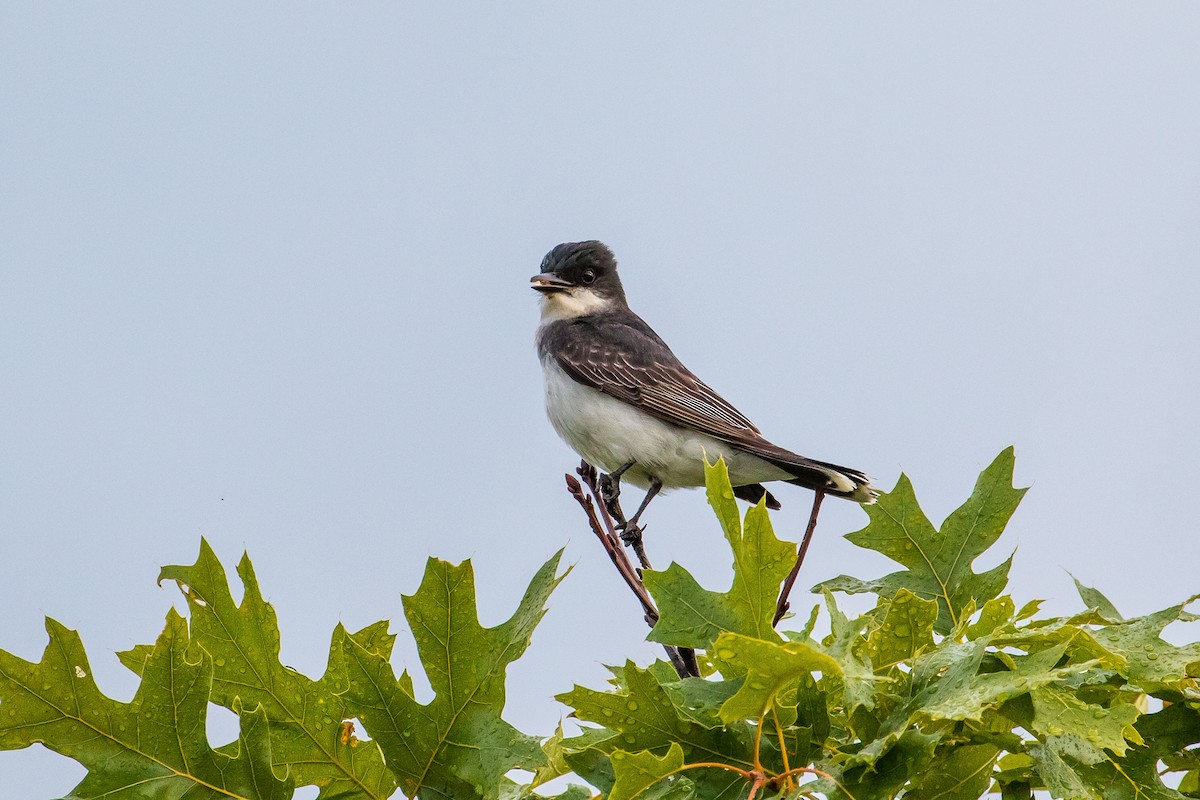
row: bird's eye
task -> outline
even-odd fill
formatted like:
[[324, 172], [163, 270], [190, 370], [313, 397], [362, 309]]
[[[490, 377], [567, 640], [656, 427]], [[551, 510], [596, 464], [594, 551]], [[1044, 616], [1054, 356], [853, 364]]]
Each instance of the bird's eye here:
[[585, 285], [590, 285], [595, 281], [596, 275], [593, 269], [585, 269], [581, 275], [581, 282]]

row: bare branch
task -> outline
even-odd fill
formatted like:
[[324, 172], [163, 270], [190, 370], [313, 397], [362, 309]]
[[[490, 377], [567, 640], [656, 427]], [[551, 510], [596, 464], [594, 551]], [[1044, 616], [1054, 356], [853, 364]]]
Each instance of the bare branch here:
[[789, 596], [807, 553], [817, 522], [819, 512], [824, 495], [824, 491], [816, 490], [814, 496], [813, 504], [808, 523], [800, 546], [795, 564], [784, 582], [777, 604], [773, 625], [777, 625], [790, 608]]
[[[633, 592], [642, 606], [649, 624], [652, 626], [660, 618], [653, 602], [621, 546], [616, 534], [605, 531], [597, 517], [596, 505], [593, 501], [593, 497], [585, 494], [579, 480], [567, 473], [565, 479], [570, 493], [584, 510], [592, 530], [599, 540], [622, 578]], [[611, 522], [605, 513], [606, 520], [611, 530]]]
[[[641, 579], [640, 572], [633, 566], [625, 552], [614, 522], [599, 491], [597, 471], [590, 465], [583, 461], [577, 471], [590, 493], [585, 493], [580, 481], [570, 474], [565, 475], [568, 490], [585, 512], [591, 529], [598, 538], [621, 577], [637, 598], [643, 609], [646, 622], [651, 628], [658, 621], [659, 614]], [[680, 678], [700, 676], [694, 650], [664, 645], [667, 655]], [[649, 561], [641, 547], [634, 549], [644, 569], [650, 569]]]
[[[605, 495], [600, 490], [600, 476], [593, 465], [581, 460], [580, 466], [575, 470], [596, 498], [600, 498], [600, 516], [604, 518], [605, 526], [610, 534], [623, 542], [627, 539], [616, 532], [618, 528], [625, 528], [625, 514], [620, 508], [620, 499], [613, 499], [611, 504], [604, 500]], [[646, 553], [646, 546], [642, 545], [642, 535], [639, 528], [628, 541], [643, 570], [654, 570]]]

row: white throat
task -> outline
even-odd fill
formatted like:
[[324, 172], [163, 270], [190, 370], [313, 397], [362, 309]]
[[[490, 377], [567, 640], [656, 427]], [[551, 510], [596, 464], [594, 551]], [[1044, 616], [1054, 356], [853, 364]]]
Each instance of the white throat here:
[[612, 300], [601, 295], [588, 287], [574, 287], [566, 290], [543, 295], [540, 299], [542, 323], [574, 318], [602, 312], [612, 307]]

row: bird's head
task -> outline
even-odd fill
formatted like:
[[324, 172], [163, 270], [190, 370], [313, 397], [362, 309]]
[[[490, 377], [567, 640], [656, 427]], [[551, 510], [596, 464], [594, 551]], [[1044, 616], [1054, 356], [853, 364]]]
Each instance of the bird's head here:
[[542, 294], [542, 315], [544, 319], [563, 319], [598, 313], [626, 305], [625, 295], [617, 272], [616, 261], [611, 250], [600, 241], [591, 240], [582, 242], [570, 242], [557, 245], [543, 259], [540, 273], [530, 279], [531, 287]]

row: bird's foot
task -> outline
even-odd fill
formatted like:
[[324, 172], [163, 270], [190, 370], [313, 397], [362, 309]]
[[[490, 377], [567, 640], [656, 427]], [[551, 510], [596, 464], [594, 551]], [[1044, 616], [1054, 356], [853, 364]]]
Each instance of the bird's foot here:
[[640, 579], [643, 569], [652, 569], [651, 565], [645, 551], [643, 540], [644, 526], [624, 521], [618, 524], [620, 538], [624, 544], [633, 550], [642, 568], [637, 571]]
[[599, 477], [600, 497], [612, 517], [624, 521], [624, 516], [619, 504], [620, 490], [620, 478], [603, 472]]
[[636, 549], [641, 546], [643, 538], [644, 526], [623, 522], [618, 525], [620, 539], [626, 545]]
[[603, 473], [599, 477], [599, 482], [602, 499], [607, 503], [611, 504], [616, 502], [620, 495], [620, 477], [614, 478], [611, 474]]

